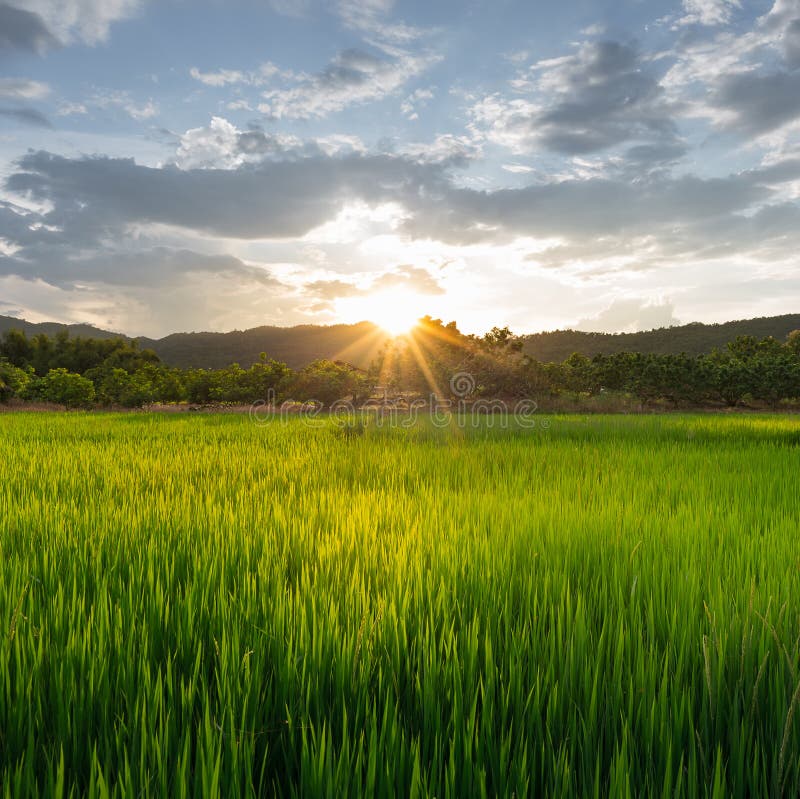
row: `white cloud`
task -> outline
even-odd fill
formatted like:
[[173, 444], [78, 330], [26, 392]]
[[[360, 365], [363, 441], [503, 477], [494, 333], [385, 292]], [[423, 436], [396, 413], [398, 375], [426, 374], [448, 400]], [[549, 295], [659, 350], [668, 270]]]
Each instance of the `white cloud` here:
[[269, 90], [262, 94], [263, 101], [258, 107], [262, 113], [276, 119], [305, 119], [322, 118], [342, 110], [349, 106], [382, 99], [396, 92], [411, 80], [439, 61], [441, 57], [430, 55], [401, 54], [390, 60], [375, 56], [362, 50], [352, 49], [340, 52], [322, 72], [311, 75], [295, 75], [292, 86]]
[[734, 11], [741, 8], [741, 0], [683, 0], [682, 4], [685, 15], [677, 20], [675, 24], [681, 26], [696, 24], [707, 26], [725, 25], [730, 21]]
[[512, 163], [514, 164], [503, 164], [502, 169], [511, 173], [516, 174], [526, 174], [534, 172], [534, 168], [520, 164]]
[[345, 25], [366, 35], [371, 43], [393, 54], [398, 46], [406, 46], [430, 32], [401, 22], [391, 22], [386, 18], [395, 5], [394, 0], [337, 0], [336, 9]]
[[254, 71], [248, 71], [221, 69], [211, 72], [203, 72], [196, 67], [192, 67], [189, 72], [191, 77], [207, 86], [218, 88], [230, 85], [239, 85], [262, 86], [276, 78], [291, 79], [296, 75], [292, 70], [282, 70], [270, 61], [264, 63]]
[[433, 164], [474, 161], [482, 155], [481, 146], [468, 136], [458, 136], [451, 134], [440, 134], [431, 142], [410, 142], [400, 146], [399, 153], [422, 163]]
[[222, 117], [213, 116], [208, 127], [187, 130], [181, 137], [175, 158], [175, 164], [182, 169], [236, 169], [247, 163], [256, 163], [269, 157], [301, 149], [303, 143], [298, 138], [283, 134], [266, 134], [258, 130], [242, 131]]
[[68, 44], [80, 40], [88, 44], [96, 44], [107, 40], [110, 27], [113, 23], [131, 16], [136, 13], [143, 4], [143, 0], [24, 0], [25, 9], [40, 15], [49, 29], [61, 42]]
[[249, 82], [247, 76], [240, 71], [223, 69], [216, 72], [203, 73], [194, 66], [190, 70], [191, 77], [208, 86], [219, 87], [231, 84]]
[[18, 78], [0, 78], [0, 99], [25, 100], [38, 100], [47, 96], [50, 92], [50, 87], [45, 83], [33, 80]]
[[432, 88], [425, 89], [421, 88], [411, 93], [401, 104], [401, 112], [411, 120], [417, 120], [419, 117], [419, 110], [428, 104], [435, 96]]
[[84, 115], [88, 113], [88, 110], [86, 105], [82, 103], [63, 102], [59, 104], [57, 112], [58, 116]]
[[107, 91], [96, 93], [88, 102], [92, 105], [105, 109], [116, 107], [121, 109], [133, 119], [137, 121], [144, 121], [158, 115], [159, 107], [152, 99], [142, 102], [134, 100], [128, 91]]
[[258, 128], [240, 129], [223, 117], [213, 116], [208, 126], [190, 129], [181, 135], [174, 161], [175, 165], [184, 170], [197, 169], [220, 169], [233, 170], [247, 164], [254, 164], [283, 157], [333, 156], [347, 154], [366, 153], [366, 148], [360, 137], [350, 134], [331, 134], [317, 138], [304, 140], [290, 134], [266, 132]]

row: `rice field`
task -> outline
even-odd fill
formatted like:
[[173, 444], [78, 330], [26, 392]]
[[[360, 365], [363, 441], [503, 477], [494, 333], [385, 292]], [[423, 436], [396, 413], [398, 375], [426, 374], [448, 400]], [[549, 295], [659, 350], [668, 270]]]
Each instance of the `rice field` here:
[[553, 417], [533, 429], [463, 428], [368, 429], [362, 436], [343, 437], [332, 421], [313, 429], [298, 419], [257, 424], [236, 415], [0, 414], [0, 783], [3, 797], [34, 796], [658, 796], [713, 797], [798, 796], [800, 786], [800, 421], [780, 416]]

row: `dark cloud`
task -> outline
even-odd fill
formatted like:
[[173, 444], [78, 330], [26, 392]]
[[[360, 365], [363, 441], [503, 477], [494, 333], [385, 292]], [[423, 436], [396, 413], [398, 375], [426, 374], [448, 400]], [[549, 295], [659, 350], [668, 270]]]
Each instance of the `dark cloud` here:
[[671, 107], [652, 67], [634, 45], [613, 41], [586, 41], [573, 55], [536, 65], [534, 69], [535, 102], [527, 108], [515, 105], [484, 106], [483, 113], [487, 111], [494, 134], [516, 144], [516, 149], [544, 149], [566, 155], [580, 155], [610, 149], [630, 141], [640, 141], [660, 148], [668, 145], [675, 153], [680, 146]]
[[239, 259], [229, 255], [212, 255], [161, 246], [130, 251], [115, 249], [97, 251], [89, 255], [75, 251], [38, 248], [28, 251], [26, 260], [0, 256], [0, 275], [15, 275], [29, 279], [43, 278], [52, 285], [68, 288], [78, 282], [100, 283], [111, 286], [140, 286], [181, 287], [191, 275], [218, 275], [243, 279], [266, 286], [276, 287], [282, 285], [264, 269], [248, 265]]
[[[649, 262], [670, 257], [717, 256], [725, 252], [800, 246], [796, 203], [776, 204], [780, 184], [800, 175], [798, 159], [721, 178], [675, 177], [657, 171], [634, 182], [624, 176], [532, 184], [523, 188], [481, 191], [456, 185], [446, 168], [398, 156], [321, 156], [247, 165], [232, 170], [142, 167], [132, 160], [105, 158], [66, 158], [39, 151], [23, 157], [5, 187], [47, 204], [50, 209], [37, 214], [0, 203], [0, 235], [21, 249], [3, 267], [7, 273], [14, 263], [55, 263], [54, 253], [69, 255], [102, 248], [107, 241], [123, 239], [131, 225], [159, 223], [226, 238], [282, 240], [302, 236], [332, 218], [350, 201], [374, 205], [397, 202], [406, 212], [398, 233], [411, 239], [430, 239], [458, 245], [483, 242], [506, 243], [519, 237], [558, 238], [564, 240], [534, 258], [551, 266], [641, 251]], [[409, 286], [418, 291], [437, 293], [442, 290], [426, 270], [404, 264], [377, 278], [370, 289]], [[324, 300], [355, 290], [349, 283], [340, 281], [318, 281], [306, 287]]]
[[411, 233], [419, 237], [440, 238], [451, 243], [472, 243], [494, 238], [504, 240], [517, 236], [562, 237], [571, 240], [609, 240], [615, 236], [655, 235], [675, 227], [697, 226], [722, 216], [744, 211], [770, 196], [771, 190], [760, 183], [755, 173], [719, 179], [702, 179], [694, 177], [669, 178], [665, 177], [637, 182], [606, 179], [570, 180], [488, 192], [449, 187], [438, 196], [431, 193], [408, 224]]
[[5, 4], [0, 4], [0, 54], [4, 51], [18, 50], [38, 52], [57, 43], [56, 39], [50, 32], [42, 19], [38, 14]]
[[94, 158], [70, 159], [39, 151], [20, 158], [18, 171], [7, 180], [7, 189], [54, 203], [54, 211], [46, 215], [46, 223], [62, 226], [90, 225], [96, 229], [132, 222], [159, 222], [232, 238], [287, 238], [301, 236], [334, 216], [344, 201], [351, 198], [378, 203], [416, 192], [423, 183], [433, 183], [439, 167], [419, 165], [399, 157], [349, 155], [341, 158], [315, 157], [283, 162], [267, 162], [236, 170], [157, 168], [138, 166], [132, 159]]
[[51, 128], [52, 125], [46, 116], [40, 112], [36, 110], [28, 108], [0, 108], [0, 116], [12, 119], [20, 123], [40, 127]]
[[747, 135], [757, 135], [771, 131], [800, 116], [800, 72], [775, 72], [768, 74], [746, 73], [724, 76], [720, 81], [713, 96], [712, 102], [715, 106], [733, 112], [735, 116], [734, 120], [726, 124], [728, 128]]
[[792, 69], [800, 68], [800, 18], [796, 18], [789, 23], [784, 33], [783, 44], [784, 56], [788, 66]]
[[623, 158], [625, 170], [640, 173], [643, 168], [655, 169], [673, 166], [687, 154], [687, 147], [680, 141], [663, 141], [658, 143], [636, 145], [627, 149]]

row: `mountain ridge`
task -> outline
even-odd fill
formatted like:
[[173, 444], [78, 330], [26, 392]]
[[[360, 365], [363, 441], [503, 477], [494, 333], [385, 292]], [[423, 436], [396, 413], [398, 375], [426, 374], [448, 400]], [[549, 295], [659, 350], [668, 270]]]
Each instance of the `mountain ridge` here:
[[[54, 322], [33, 323], [13, 317], [0, 316], [0, 334], [14, 328], [23, 330], [29, 336], [44, 333], [51, 336], [64, 329], [72, 336], [136, 339], [143, 348], [151, 348], [169, 365], [185, 367], [221, 368], [235, 361], [246, 367], [259, 360], [260, 352], [298, 369], [319, 358], [344, 360], [362, 368], [369, 365], [390, 336], [377, 325], [368, 321], [352, 324], [318, 325], [308, 324], [286, 327], [268, 325], [225, 332], [202, 331], [185, 333], [173, 333], [161, 338], [133, 337], [85, 324], [65, 324]], [[563, 361], [576, 351], [589, 356], [625, 351], [659, 354], [679, 354], [699, 355], [724, 346], [739, 335], [772, 336], [783, 341], [791, 330], [800, 329], [800, 314], [786, 314], [711, 324], [698, 322], [631, 333], [601, 333], [566, 329], [523, 335], [524, 352], [541, 361]]]

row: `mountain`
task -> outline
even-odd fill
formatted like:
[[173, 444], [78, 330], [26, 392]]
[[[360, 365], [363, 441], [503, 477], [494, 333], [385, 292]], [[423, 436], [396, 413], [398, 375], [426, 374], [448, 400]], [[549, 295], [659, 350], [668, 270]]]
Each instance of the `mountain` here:
[[72, 337], [97, 338], [103, 339], [114, 338], [129, 338], [122, 334], [104, 330], [87, 324], [66, 324], [55, 322], [32, 323], [18, 318], [0, 315], [0, 335], [6, 331], [12, 329], [22, 330], [29, 337], [42, 333], [51, 336], [66, 328]]
[[224, 333], [201, 332], [173, 334], [158, 340], [140, 339], [141, 347], [151, 347], [168, 364], [185, 367], [221, 368], [235, 362], [247, 367], [258, 360], [261, 352], [296, 369], [301, 368], [316, 359], [342, 360], [363, 368], [369, 366], [389, 337], [380, 327], [368, 322], [327, 326], [307, 325], [288, 327], [268, 326]]
[[[297, 369], [319, 358], [343, 360], [363, 368], [368, 366], [389, 337], [380, 327], [369, 322], [328, 326], [306, 325], [291, 327], [268, 326], [224, 333], [202, 332], [173, 334], [160, 339], [138, 338], [142, 348], [152, 348], [167, 364], [184, 367], [220, 368], [236, 362], [246, 367], [257, 361], [262, 352]], [[541, 361], [563, 361], [576, 351], [589, 356], [626, 351], [660, 354], [681, 353], [699, 355], [724, 346], [739, 335], [751, 335], [760, 338], [771, 336], [783, 341], [791, 330], [800, 329], [800, 313], [715, 324], [696, 323], [635, 333], [597, 333], [568, 330], [551, 331], [524, 336], [524, 352]], [[0, 315], [0, 333], [12, 328], [22, 329], [29, 337], [40, 332], [52, 335], [65, 328], [74, 336], [102, 338], [128, 337], [88, 325], [67, 325], [51, 322], [39, 324]]]
[[699, 355], [721, 348], [741, 334], [763, 338], [769, 335], [783, 342], [790, 331], [800, 329], [800, 313], [779, 316], [757, 318], [717, 324], [694, 323], [634, 333], [619, 333], [615, 334], [562, 330], [526, 335], [523, 351], [542, 362], [561, 362], [576, 351], [590, 357], [596, 354], [611, 354], [625, 351], [658, 354], [680, 354]]

